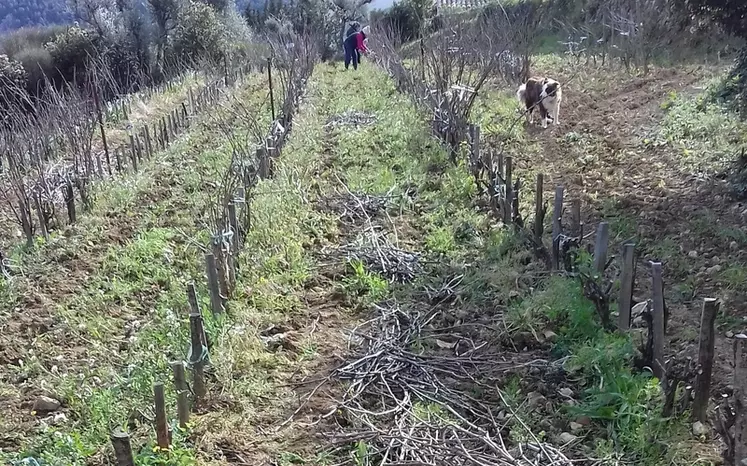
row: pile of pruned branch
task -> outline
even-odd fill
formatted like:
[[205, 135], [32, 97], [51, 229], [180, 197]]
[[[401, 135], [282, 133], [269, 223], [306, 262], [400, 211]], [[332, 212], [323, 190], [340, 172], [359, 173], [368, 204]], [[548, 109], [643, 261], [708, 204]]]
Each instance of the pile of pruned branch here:
[[[322, 384], [335, 380], [345, 382], [347, 387], [340, 399], [336, 399], [334, 408], [317, 421], [334, 418], [347, 426], [343, 429], [330, 428], [323, 434], [338, 451], [344, 451], [355, 444], [354, 456], [341, 464], [418, 465], [569, 466], [573, 463], [557, 448], [538, 439], [512, 409], [496, 386], [500, 379], [509, 372], [532, 365], [546, 365], [546, 361], [508, 360], [496, 354], [487, 354], [483, 346], [466, 339], [452, 345], [453, 354], [426, 355], [421, 348], [427, 340], [445, 336], [432, 328], [431, 324], [440, 311], [408, 312], [391, 302], [377, 308], [378, 315], [361, 327], [354, 330], [353, 339], [365, 342], [354, 350], [347, 363], [335, 370]], [[521, 431], [521, 437], [532, 439], [528, 442], [510, 444], [508, 439], [512, 428]], [[481, 401], [472, 396], [476, 389], [482, 392]]]
[[372, 114], [358, 111], [353, 111], [351, 110], [338, 115], [335, 115], [330, 118], [325, 126], [328, 129], [333, 129], [344, 126], [351, 126], [357, 128], [374, 124], [377, 120], [376, 116]]
[[388, 208], [391, 200], [391, 195], [373, 195], [365, 193], [359, 193], [349, 192], [341, 193], [338, 192], [321, 198], [318, 202], [320, 209], [327, 211], [333, 212], [338, 215], [340, 222], [349, 225], [354, 225], [369, 221]]
[[357, 236], [355, 241], [337, 248], [327, 255], [336, 259], [343, 258], [348, 261], [359, 261], [369, 270], [377, 273], [386, 278], [393, 283], [405, 283], [413, 281], [422, 271], [419, 254], [401, 249], [390, 242], [385, 232], [377, 226], [372, 225]]

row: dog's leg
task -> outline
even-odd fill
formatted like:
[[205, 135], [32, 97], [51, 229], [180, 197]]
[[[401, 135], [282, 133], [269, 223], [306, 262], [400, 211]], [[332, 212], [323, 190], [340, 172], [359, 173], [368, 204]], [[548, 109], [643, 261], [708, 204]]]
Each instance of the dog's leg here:
[[542, 125], [543, 129], [548, 127], [547, 126], [548, 112], [545, 106], [541, 103], [539, 104], [539, 108], [540, 116], [542, 121]]
[[559, 124], [559, 111], [560, 101], [557, 101], [555, 105], [553, 120], [554, 120], [554, 124], [557, 125]]

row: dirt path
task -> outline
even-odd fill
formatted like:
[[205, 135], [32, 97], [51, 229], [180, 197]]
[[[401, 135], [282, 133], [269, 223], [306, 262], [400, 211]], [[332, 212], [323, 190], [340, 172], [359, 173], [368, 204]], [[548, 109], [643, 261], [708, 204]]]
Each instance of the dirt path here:
[[[613, 251], [625, 240], [638, 237], [640, 264], [635, 299], [639, 301], [650, 297], [647, 260], [660, 260], [664, 263], [666, 301], [670, 307], [671, 323], [667, 353], [695, 357], [702, 297], [717, 297], [724, 300], [717, 335], [717, 384], [713, 390], [714, 397], [722, 394], [731, 374], [731, 341], [725, 337], [726, 331], [743, 332], [747, 314], [742, 307], [747, 289], [743, 284], [730, 283], [723, 270], [740, 270], [747, 254], [741, 205], [726, 196], [723, 183], [713, 176], [722, 167], [687, 163], [681, 149], [670, 143], [662, 143], [658, 133], [667, 106], [676, 95], [694, 95], [702, 91], [702, 80], [714, 70], [694, 69], [656, 69], [647, 77], [629, 77], [622, 73], [608, 74], [597, 71], [571, 81], [564, 90], [559, 125], [543, 130], [538, 126], [526, 128], [530, 140], [539, 146], [517, 164], [525, 172], [545, 172], [547, 186], [562, 184], [566, 190], [566, 198], [582, 198], [588, 232], [602, 219], [611, 223]], [[541, 69], [536, 72], [555, 76], [562, 82], [574, 75], [568, 71]]]

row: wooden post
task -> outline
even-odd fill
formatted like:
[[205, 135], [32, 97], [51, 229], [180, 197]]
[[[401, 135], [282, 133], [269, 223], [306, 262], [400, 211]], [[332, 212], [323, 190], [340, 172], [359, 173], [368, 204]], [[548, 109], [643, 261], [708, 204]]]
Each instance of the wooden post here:
[[543, 174], [537, 174], [536, 182], [535, 203], [535, 213], [534, 232], [535, 242], [538, 247], [542, 245], [543, 227], [544, 218], [545, 214], [543, 204]]
[[601, 277], [603, 274], [606, 266], [608, 249], [609, 235], [609, 222], [601, 222], [598, 226], [595, 240], [594, 257], [594, 269]]
[[217, 241], [213, 241], [213, 256], [215, 260], [220, 292], [220, 296], [222, 297], [222, 304], [225, 304], [225, 300], [230, 294], [230, 288], [227, 268], [227, 261], [223, 250], [222, 237]]
[[267, 154], [267, 149], [263, 147], [259, 147], [256, 152], [256, 156], [258, 160], [258, 174], [260, 179], [268, 179], [270, 174], [269, 171], [269, 158]]
[[171, 365], [174, 377], [174, 383], [177, 395], [177, 410], [179, 422], [179, 426], [184, 429], [189, 421], [189, 412], [188, 389], [185, 374], [184, 363], [181, 361], [173, 361]]
[[695, 394], [692, 411], [692, 416], [694, 421], [699, 421], [705, 425], [707, 422], [707, 409], [710, 396], [710, 391], [715, 344], [715, 323], [720, 305], [717, 299], [710, 298], [705, 298], [703, 305], [701, 316], [698, 361], [698, 371], [695, 384]]
[[571, 201], [571, 236], [579, 238], [583, 237], [583, 225], [581, 219], [581, 200], [577, 198]]
[[133, 164], [133, 168], [135, 172], [138, 170], [137, 159], [137, 155], [134, 136], [131, 133], [129, 136], [131, 152], [131, 156]]
[[111, 433], [110, 438], [114, 449], [116, 461], [116, 466], [135, 466], [130, 440], [130, 437], [128, 433], [124, 432], [120, 429], [116, 429]]
[[564, 198], [564, 186], [556, 186], [553, 209], [552, 230], [552, 268], [557, 271], [560, 267], [560, 237], [563, 233], [562, 228], [562, 214]]
[[267, 60], [268, 79], [270, 100], [271, 112], [272, 121], [274, 122], [276, 118], [275, 110], [274, 97], [272, 77], [272, 59], [268, 57]]
[[98, 84], [94, 84], [93, 94], [96, 112], [104, 151], [109, 175], [110, 177], [112, 174], [110, 156], [104, 124], [99, 93]]
[[135, 135], [135, 143], [138, 161], [142, 163], [143, 159], [143, 144], [139, 135]]
[[164, 116], [162, 120], [163, 124], [163, 128], [165, 141], [167, 146], [170, 145], [170, 138], [168, 122], [168, 116]]
[[190, 329], [191, 355], [190, 362], [193, 372], [193, 389], [196, 403], [203, 399], [206, 393], [204, 378], [204, 370], [203, 347], [207, 349], [207, 343], [204, 329], [202, 316], [197, 299], [195, 284], [191, 283], [187, 286], [187, 294], [190, 307]]
[[76, 210], [73, 186], [71, 180], [67, 179], [63, 191], [65, 201], [67, 208], [68, 213], [69, 223], [72, 224], [76, 222]]
[[207, 253], [205, 256], [206, 269], [210, 294], [212, 312], [215, 316], [223, 313], [223, 301], [220, 290], [220, 285], [218, 277], [216, 259], [213, 253]]
[[620, 283], [620, 292], [618, 300], [618, 330], [625, 331], [629, 330], [630, 326], [632, 303], [632, 298], [635, 276], [634, 272], [635, 268], [635, 243], [628, 243], [623, 246], [622, 265]]
[[49, 234], [41, 203], [40, 194], [36, 193], [34, 196], [35, 209], [37, 214], [37, 216], [39, 223], [39, 228], [42, 235], [45, 241], [49, 241]]
[[747, 353], [747, 335], [740, 334], [735, 337], [734, 348], [734, 378], [733, 383], [734, 387], [735, 409], [736, 413], [734, 427], [734, 461], [735, 465], [740, 466], [747, 464]]
[[233, 202], [228, 204], [228, 212], [229, 224], [233, 233], [232, 242], [231, 246], [233, 251], [233, 256], [237, 257], [239, 253], [242, 239], [241, 240], [239, 229], [236, 210], [236, 206]]
[[474, 167], [480, 160], [480, 135], [481, 129], [479, 125], [470, 125], [471, 141], [471, 161]]
[[144, 124], [144, 136], [146, 148], [146, 151], [148, 158], [152, 158], [153, 154], [153, 148], [152, 148], [150, 132], [148, 124]]
[[26, 238], [26, 243], [28, 247], [32, 247], [34, 243], [33, 227], [30, 210], [28, 205], [23, 198], [24, 197], [19, 197], [18, 200], [19, 213], [21, 218], [22, 228]]
[[155, 410], [156, 433], [158, 446], [162, 449], [169, 449], [169, 431], [166, 412], [165, 399], [164, 384], [160, 382], [153, 385]]
[[506, 196], [504, 210], [504, 223], [508, 225], [513, 221], [513, 200], [514, 196], [513, 189], [513, 172], [512, 157], [508, 155], [505, 159], [505, 181], [506, 185], [505, 188]]
[[121, 173], [123, 169], [122, 162], [122, 150], [124, 149], [118, 148], [115, 152], [116, 161], [117, 171]]
[[663, 389], [666, 391], [666, 368], [664, 358], [664, 304], [663, 289], [662, 266], [660, 262], [651, 262], [652, 279], [653, 311], [653, 373], [660, 381]]

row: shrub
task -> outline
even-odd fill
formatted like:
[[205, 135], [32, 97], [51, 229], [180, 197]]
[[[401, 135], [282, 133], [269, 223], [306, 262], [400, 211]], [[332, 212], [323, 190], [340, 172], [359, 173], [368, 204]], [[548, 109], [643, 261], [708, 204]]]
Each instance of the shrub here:
[[55, 70], [53, 58], [48, 50], [42, 47], [34, 47], [22, 50], [16, 54], [15, 59], [23, 65], [26, 75], [25, 87], [29, 93], [33, 95], [38, 94], [45, 84], [46, 79], [51, 79], [55, 74]]
[[93, 32], [75, 26], [67, 29], [64, 33], [60, 34], [51, 42], [45, 46], [53, 58], [54, 64], [58, 72], [66, 81], [71, 82], [77, 81], [85, 74], [86, 66], [90, 59], [98, 55], [98, 45], [101, 41], [99, 37]]
[[198, 61], [202, 59], [218, 60], [222, 57], [226, 47], [226, 40], [221, 22], [215, 10], [206, 4], [190, 0], [180, 12], [178, 23], [173, 33], [173, 40], [172, 45], [175, 58], [183, 63], [189, 63]]
[[377, 23], [388, 30], [395, 31], [398, 35], [402, 43], [408, 42], [420, 37], [423, 23], [422, 17], [414, 4], [410, 2], [400, 2], [394, 4], [390, 9], [382, 13], [372, 13], [372, 22]]

